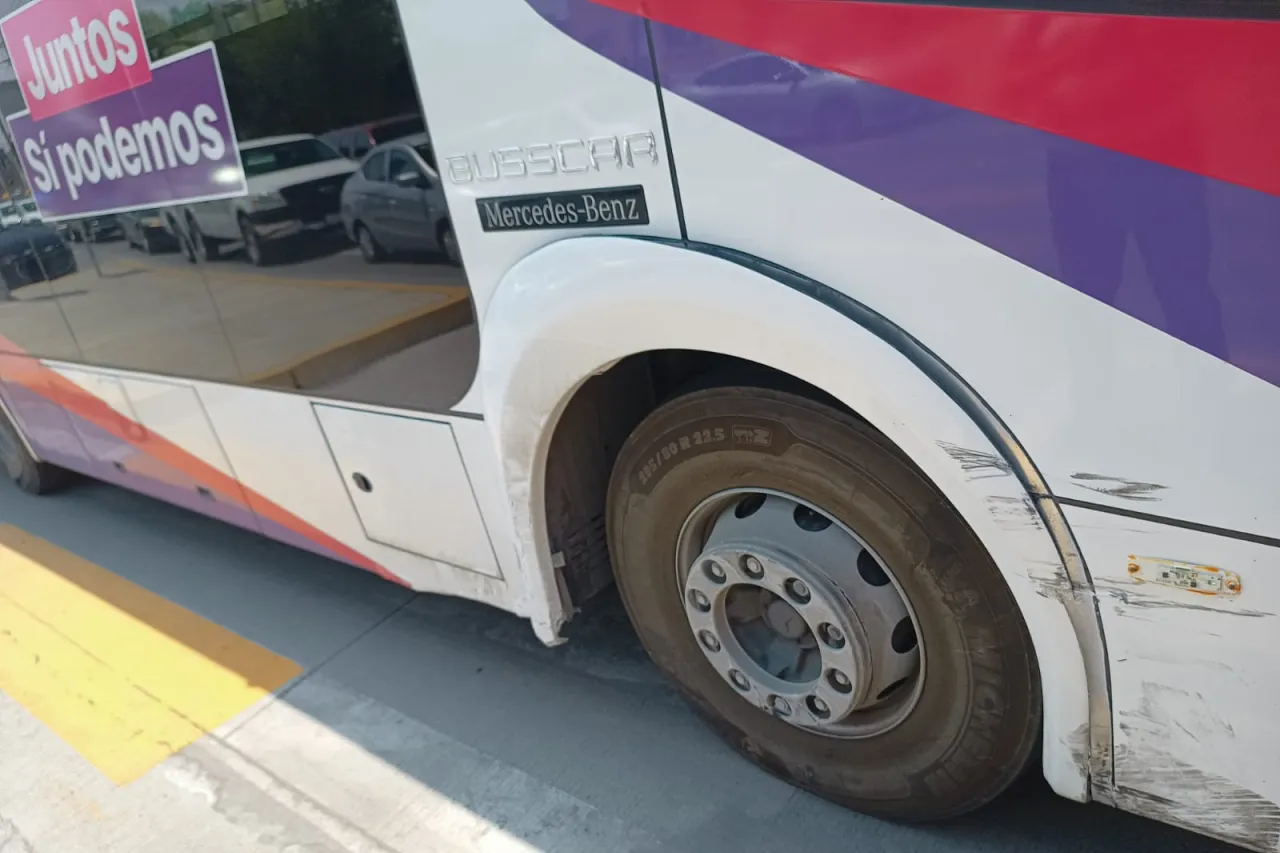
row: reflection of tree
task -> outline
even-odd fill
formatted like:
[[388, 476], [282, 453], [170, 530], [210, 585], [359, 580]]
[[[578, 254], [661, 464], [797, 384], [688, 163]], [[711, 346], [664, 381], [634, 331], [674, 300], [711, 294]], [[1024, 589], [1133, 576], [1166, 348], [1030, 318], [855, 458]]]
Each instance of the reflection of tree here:
[[284, 133], [319, 132], [419, 109], [393, 0], [326, 0], [291, 9], [287, 14], [217, 41], [227, 92], [239, 137], [251, 138]]
[[171, 25], [164, 15], [152, 10], [140, 10], [139, 17], [142, 31], [149, 43], [170, 29]]
[[6, 197], [30, 194], [23, 169], [9, 130], [7, 122], [0, 122], [0, 128], [3, 132], [0, 136], [0, 188]]

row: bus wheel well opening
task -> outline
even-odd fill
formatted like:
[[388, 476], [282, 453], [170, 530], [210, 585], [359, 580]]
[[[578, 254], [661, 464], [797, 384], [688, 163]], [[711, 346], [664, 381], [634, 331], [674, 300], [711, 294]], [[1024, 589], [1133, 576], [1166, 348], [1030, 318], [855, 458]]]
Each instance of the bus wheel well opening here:
[[822, 390], [791, 375], [748, 360], [697, 350], [661, 350], [632, 355], [584, 383], [575, 393], [555, 427], [548, 455], [544, 494], [550, 549], [572, 608], [580, 611], [596, 594], [613, 584], [613, 572], [607, 543], [605, 515], [610, 476], [623, 443], [646, 416], [668, 399], [698, 390], [735, 385], [787, 391], [855, 416], [848, 408]]

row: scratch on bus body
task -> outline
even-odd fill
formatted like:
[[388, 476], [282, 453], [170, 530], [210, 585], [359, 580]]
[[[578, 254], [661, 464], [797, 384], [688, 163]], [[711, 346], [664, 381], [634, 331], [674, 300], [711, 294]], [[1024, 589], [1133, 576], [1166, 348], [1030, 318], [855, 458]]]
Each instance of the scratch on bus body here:
[[1147, 502], [1157, 501], [1161, 499], [1156, 493], [1167, 489], [1166, 485], [1084, 472], [1079, 472], [1071, 475], [1076, 485], [1094, 492], [1128, 500]]
[[1201, 695], [1165, 685], [1147, 682], [1142, 685], [1142, 697], [1136, 710], [1119, 712], [1119, 728], [1125, 739], [1114, 748], [1117, 804], [1136, 813], [1184, 827], [1248, 848], [1267, 851], [1280, 849], [1280, 808], [1267, 798], [1226, 778], [1198, 768], [1174, 757], [1168, 749], [1172, 738], [1189, 738], [1193, 741], [1235, 739], [1233, 728], [1213, 712], [1212, 704]]

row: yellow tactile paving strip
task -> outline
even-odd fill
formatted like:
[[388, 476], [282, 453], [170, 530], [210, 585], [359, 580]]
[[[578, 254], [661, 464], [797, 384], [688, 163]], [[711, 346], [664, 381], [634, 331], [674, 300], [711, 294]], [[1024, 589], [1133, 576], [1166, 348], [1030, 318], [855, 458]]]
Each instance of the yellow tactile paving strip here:
[[9, 525], [0, 525], [0, 690], [17, 701], [117, 784], [130, 783], [167, 757], [236, 716], [301, 673], [301, 667], [287, 659], [71, 553]]

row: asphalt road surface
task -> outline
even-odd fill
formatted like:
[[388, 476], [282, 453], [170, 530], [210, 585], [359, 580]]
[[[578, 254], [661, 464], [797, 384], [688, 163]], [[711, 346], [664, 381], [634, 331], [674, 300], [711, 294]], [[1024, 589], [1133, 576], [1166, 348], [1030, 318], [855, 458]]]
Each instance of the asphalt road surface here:
[[[943, 826], [906, 827], [859, 816], [789, 787], [745, 763], [703, 728], [645, 659], [615, 597], [607, 595], [571, 626], [572, 642], [555, 650], [543, 648], [520, 619], [467, 602], [409, 593], [369, 575], [108, 486], [84, 482], [57, 496], [31, 499], [0, 483], [0, 543], [36, 537], [97, 566], [135, 592], [92, 593], [116, 601], [102, 614], [78, 621], [128, 619], [116, 633], [162, 622], [156, 603], [134, 608], [140, 589], [182, 606], [276, 661], [296, 662], [300, 675], [226, 725], [208, 731], [123, 785], [99, 771], [124, 753], [96, 753], [82, 731], [57, 736], [43, 720], [58, 719], [56, 704], [40, 697], [58, 687], [56, 678], [32, 687], [13, 672], [18, 663], [41, 664], [0, 651], [0, 727], [0, 853], [170, 853], [507, 851], [556, 853], [848, 851], [852, 853], [998, 851], [1013, 853], [1226, 853], [1233, 848], [1097, 805], [1079, 805], [1058, 799], [1035, 777], [980, 813]], [[14, 572], [13, 551], [0, 553], [0, 606], [5, 602], [4, 572]], [[82, 580], [65, 594], [82, 597], [111, 585]], [[163, 655], [135, 648], [136, 665], [161, 666]]]

